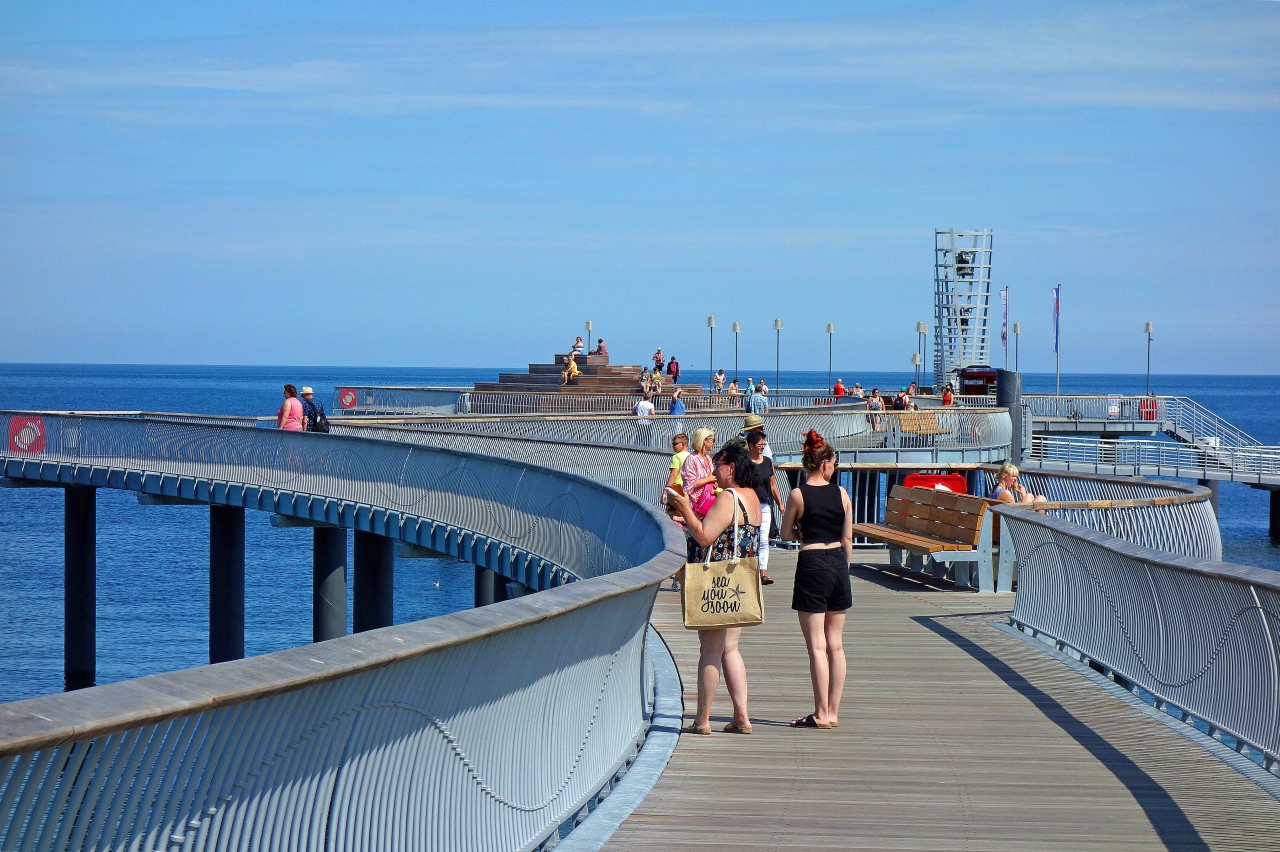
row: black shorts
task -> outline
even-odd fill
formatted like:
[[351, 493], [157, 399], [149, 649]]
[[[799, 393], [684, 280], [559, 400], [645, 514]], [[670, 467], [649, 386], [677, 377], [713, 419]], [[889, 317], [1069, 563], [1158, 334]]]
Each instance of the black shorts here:
[[797, 564], [791, 609], [801, 612], [817, 613], [845, 611], [853, 606], [848, 564], [842, 546], [833, 549], [805, 550], [800, 551]]

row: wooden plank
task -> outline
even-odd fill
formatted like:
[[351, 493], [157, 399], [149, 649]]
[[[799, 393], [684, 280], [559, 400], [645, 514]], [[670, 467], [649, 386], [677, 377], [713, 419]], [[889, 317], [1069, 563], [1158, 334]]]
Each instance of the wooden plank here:
[[[713, 708], [713, 736], [683, 735], [659, 782], [605, 847], [612, 850], [914, 849], [919, 850], [1029, 849], [1065, 852], [1100, 848], [1129, 850], [1274, 848], [1280, 832], [1280, 803], [1194, 743], [1112, 696], [1030, 643], [1007, 636], [989, 623], [1005, 619], [1010, 598], [979, 596], [859, 568], [854, 571], [854, 601], [843, 633], [849, 666], [839, 729], [793, 731], [786, 722], [812, 709], [807, 657], [796, 617], [789, 611], [795, 552], [773, 551], [769, 569], [779, 582], [766, 588], [766, 621], [741, 635], [754, 731], [749, 737], [719, 733], [731, 710], [722, 685]], [[680, 624], [678, 594], [663, 590], [658, 594], [652, 620], [676, 656], [690, 714], [696, 698], [697, 635]], [[859, 553], [858, 561], [883, 561], [883, 555]]]

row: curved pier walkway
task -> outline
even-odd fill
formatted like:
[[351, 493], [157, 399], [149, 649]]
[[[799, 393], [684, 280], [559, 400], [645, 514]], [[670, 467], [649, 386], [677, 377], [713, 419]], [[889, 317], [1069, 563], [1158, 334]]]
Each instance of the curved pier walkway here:
[[[769, 570], [779, 582], [766, 588], [766, 624], [744, 632], [742, 646], [748, 669], [753, 735], [739, 736], [718, 732], [729, 717], [729, 702], [722, 684], [713, 713], [714, 736], [683, 735], [660, 781], [605, 847], [616, 850], [837, 848], [842, 849], [1251, 849], [1274, 848], [1280, 833], [1280, 802], [1254, 782], [1125, 698], [1041, 649], [1001, 630], [1013, 600], [903, 581], [867, 568], [854, 569], [854, 599], [844, 638], [850, 666], [838, 730], [791, 730], [786, 722], [812, 710], [806, 654], [789, 598], [796, 554], [774, 550]], [[683, 680], [687, 723], [696, 702], [696, 634], [682, 627], [677, 594], [661, 591], [652, 620], [674, 653]], [[855, 560], [882, 561], [883, 555], [855, 553]]]

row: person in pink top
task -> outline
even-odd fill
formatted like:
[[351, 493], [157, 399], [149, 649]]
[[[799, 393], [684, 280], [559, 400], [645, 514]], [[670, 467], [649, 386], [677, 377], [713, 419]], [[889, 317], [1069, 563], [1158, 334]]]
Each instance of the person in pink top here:
[[292, 384], [284, 384], [284, 401], [277, 414], [278, 428], [293, 431], [300, 431], [304, 430], [303, 421], [303, 407], [297, 395], [296, 387]]

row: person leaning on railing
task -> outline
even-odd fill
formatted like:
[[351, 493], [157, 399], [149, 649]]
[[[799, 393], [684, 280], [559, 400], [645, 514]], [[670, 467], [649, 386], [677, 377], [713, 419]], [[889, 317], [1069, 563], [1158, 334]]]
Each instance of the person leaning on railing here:
[[997, 477], [997, 487], [990, 493], [989, 498], [1003, 503], [1033, 505], [1037, 507], [1041, 504], [1048, 502], [1047, 497], [1032, 493], [1018, 481], [1020, 473], [1017, 467], [1011, 463], [1005, 463], [999, 470]]

